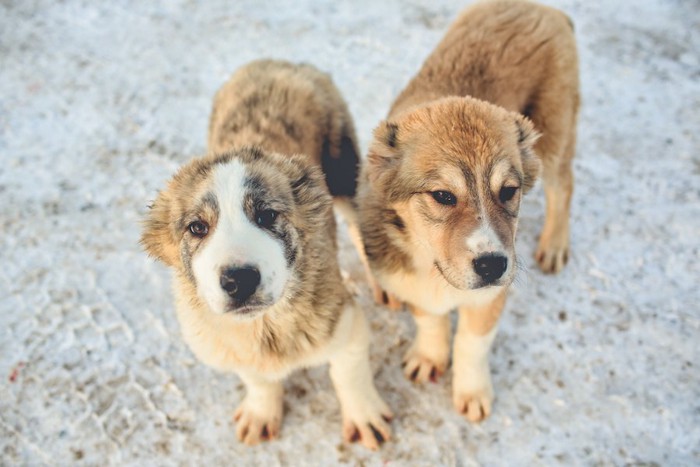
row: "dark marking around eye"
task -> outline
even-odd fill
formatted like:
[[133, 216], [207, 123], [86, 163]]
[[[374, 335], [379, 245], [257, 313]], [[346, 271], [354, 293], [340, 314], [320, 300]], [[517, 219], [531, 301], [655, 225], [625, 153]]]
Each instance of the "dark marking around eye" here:
[[292, 238], [287, 230], [282, 231], [277, 233], [278, 236], [282, 241], [284, 245], [285, 256], [288, 266], [292, 266], [295, 262], [297, 258], [297, 250], [293, 243]]

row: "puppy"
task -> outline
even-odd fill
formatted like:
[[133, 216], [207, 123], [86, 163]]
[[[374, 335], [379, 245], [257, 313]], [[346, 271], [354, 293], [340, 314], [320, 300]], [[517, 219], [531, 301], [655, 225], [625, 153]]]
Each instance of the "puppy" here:
[[330, 362], [330, 374], [342, 407], [344, 438], [374, 449], [392, 435], [388, 423], [392, 414], [375, 389], [369, 363], [369, 333], [365, 318], [345, 288], [338, 267], [331, 193], [343, 195], [356, 189], [349, 182], [335, 178], [337, 167], [356, 167], [354, 132], [348, 110], [328, 76], [310, 66], [270, 61], [251, 62], [235, 74], [216, 96], [209, 134], [210, 155], [186, 163], [159, 194], [146, 218], [141, 241], [148, 253], [173, 268], [176, 309], [184, 340], [202, 362], [222, 371], [235, 371], [246, 385], [247, 395], [235, 413], [237, 437], [249, 446], [278, 436], [283, 413], [283, 378], [298, 368]]
[[450, 328], [448, 312], [457, 307], [460, 320], [453, 349], [453, 400], [455, 408], [473, 422], [490, 415], [493, 398], [488, 356], [509, 286], [517, 269], [514, 246], [521, 197], [533, 186], [543, 165], [548, 212], [537, 255], [538, 263], [547, 273], [560, 270], [568, 256], [568, 217], [572, 184], [571, 163], [575, 142], [575, 124], [579, 98], [576, 48], [570, 19], [557, 10], [528, 2], [507, 0], [479, 3], [465, 10], [390, 109], [389, 118], [377, 127], [360, 180], [359, 197], [361, 227], [365, 249], [376, 280], [385, 291], [408, 304], [418, 328], [415, 341], [404, 357], [404, 374], [413, 381], [434, 380], [448, 368]]

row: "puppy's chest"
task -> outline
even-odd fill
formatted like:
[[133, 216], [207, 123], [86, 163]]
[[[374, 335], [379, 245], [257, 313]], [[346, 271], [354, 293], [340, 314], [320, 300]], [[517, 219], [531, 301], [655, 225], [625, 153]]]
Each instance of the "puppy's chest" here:
[[188, 301], [179, 296], [177, 314], [184, 340], [199, 360], [208, 365], [223, 371], [249, 370], [275, 378], [283, 377], [296, 368], [317, 364], [324, 361], [340, 330], [347, 327], [346, 322], [348, 313], [341, 309], [327, 315], [313, 313], [305, 319], [300, 319], [294, 314], [275, 321], [274, 326], [264, 326], [260, 319], [247, 322], [240, 322], [227, 315], [216, 315], [201, 307], [192, 307]]

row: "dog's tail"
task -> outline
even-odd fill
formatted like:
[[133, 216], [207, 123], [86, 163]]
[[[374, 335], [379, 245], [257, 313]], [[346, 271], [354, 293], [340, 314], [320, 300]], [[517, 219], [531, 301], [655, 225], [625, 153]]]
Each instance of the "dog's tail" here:
[[[324, 140], [321, 155], [321, 164], [330, 193], [334, 198], [341, 197], [354, 198], [357, 190], [357, 183], [359, 168], [359, 162], [358, 149], [353, 129], [346, 126], [345, 125], [341, 130], [339, 135], [335, 138], [331, 135]], [[337, 141], [330, 141], [333, 139]]]

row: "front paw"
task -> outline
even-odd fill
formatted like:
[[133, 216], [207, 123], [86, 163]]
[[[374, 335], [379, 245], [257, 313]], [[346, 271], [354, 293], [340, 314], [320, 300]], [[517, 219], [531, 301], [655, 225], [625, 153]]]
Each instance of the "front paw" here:
[[386, 404], [379, 398], [375, 401], [367, 400], [360, 404], [356, 404], [354, 408], [343, 412], [343, 441], [350, 442], [360, 441], [366, 447], [372, 450], [377, 450], [379, 446], [391, 438], [391, 428], [389, 424], [393, 418], [393, 414]]
[[239, 440], [245, 444], [251, 446], [256, 445], [263, 441], [275, 439], [278, 437], [282, 416], [282, 407], [272, 407], [266, 408], [252, 407], [244, 400], [234, 413], [234, 420], [236, 423], [236, 435]]
[[437, 345], [431, 349], [429, 353], [424, 349], [420, 349], [416, 343], [405, 353], [402, 365], [404, 376], [408, 379], [416, 383], [424, 383], [428, 381], [436, 382], [439, 377], [443, 375], [447, 368], [449, 360], [449, 348], [445, 345]]
[[453, 384], [453, 403], [456, 410], [471, 422], [475, 423], [480, 422], [489, 416], [491, 413], [494, 396], [493, 388], [491, 383], [490, 376], [487, 371], [486, 375], [476, 375], [468, 381], [462, 380], [463, 376], [455, 375], [455, 380]]

